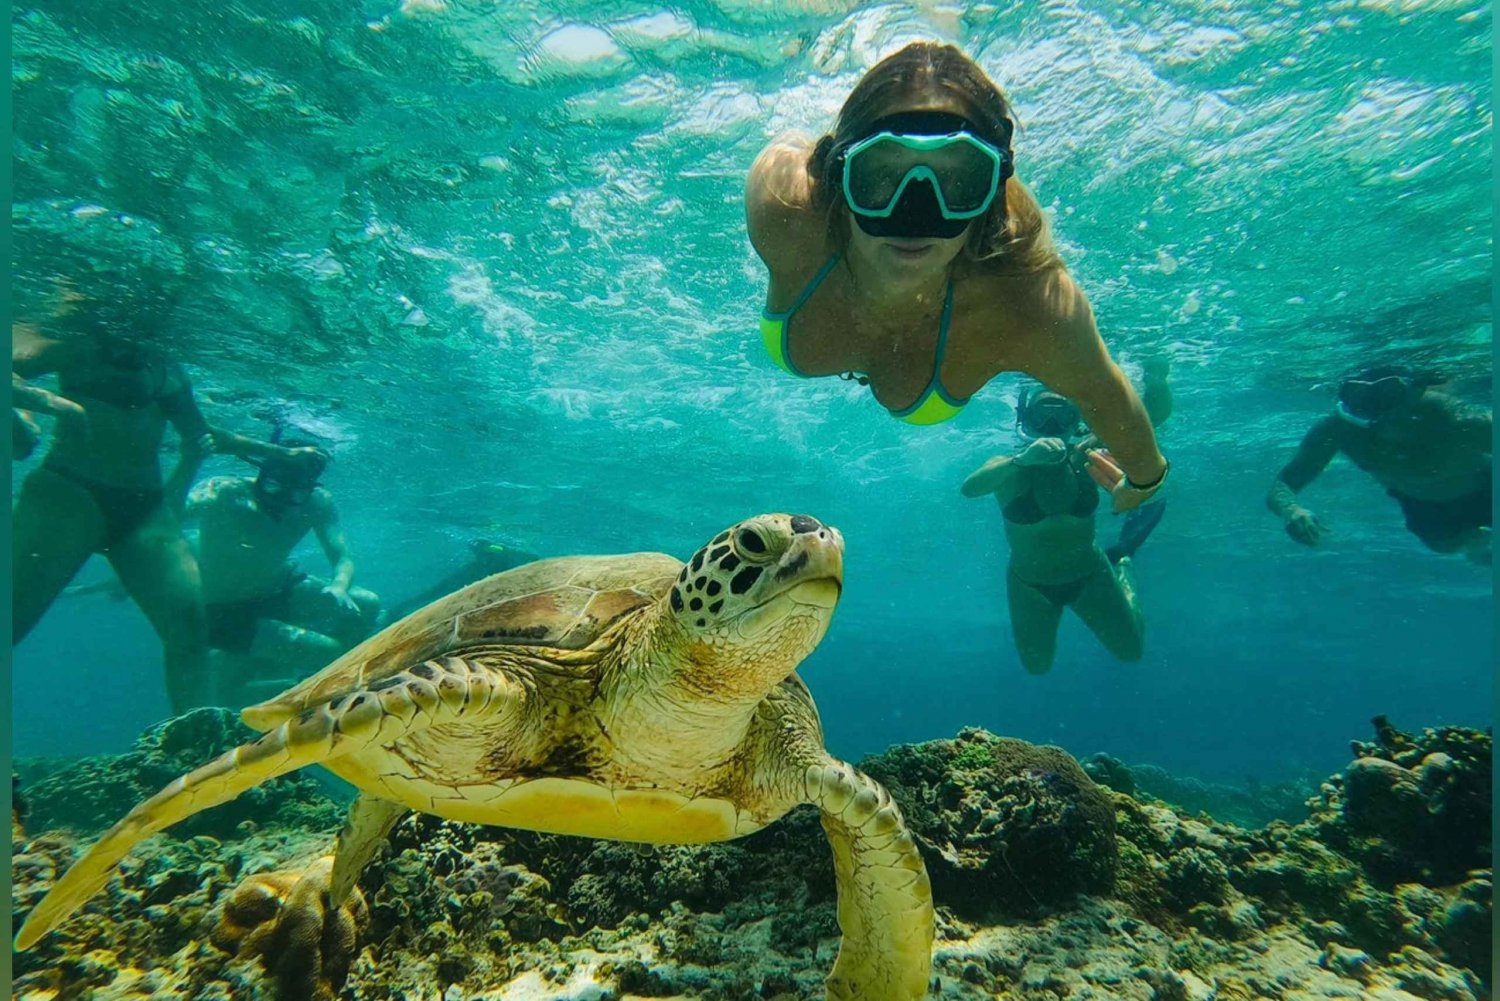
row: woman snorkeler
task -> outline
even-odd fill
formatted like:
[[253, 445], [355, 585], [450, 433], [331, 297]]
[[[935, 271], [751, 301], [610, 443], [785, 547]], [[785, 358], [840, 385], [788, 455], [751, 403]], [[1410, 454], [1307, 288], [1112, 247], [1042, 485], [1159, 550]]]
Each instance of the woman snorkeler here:
[[[1088, 453], [1094, 442], [1077, 408], [1063, 396], [1044, 390], [1024, 394], [1017, 405], [1017, 431], [1030, 443], [1016, 455], [992, 458], [967, 478], [960, 489], [966, 497], [995, 496], [1000, 505], [1011, 556], [1007, 571], [1007, 598], [1015, 644], [1025, 670], [1036, 675], [1048, 672], [1053, 663], [1062, 611], [1070, 606], [1114, 657], [1122, 661], [1138, 661], [1143, 653], [1144, 621], [1130, 566], [1132, 555], [1160, 520], [1165, 504], [1159, 500], [1128, 513], [1119, 542], [1103, 551], [1096, 542], [1095, 512], [1098, 505], [1098, 486], [1090, 474]], [[1148, 365], [1144, 396], [1153, 421], [1160, 423], [1170, 414], [1171, 402], [1164, 364]]]
[[1040, 205], [1015, 175], [1011, 141], [1014, 127], [1007, 100], [979, 67], [953, 46], [915, 42], [873, 67], [848, 96], [832, 133], [813, 143], [798, 137], [778, 137], [755, 160], [746, 185], [747, 221], [751, 242], [770, 271], [768, 302], [760, 326], [766, 349], [780, 367], [800, 376], [843, 375], [869, 385], [876, 399], [898, 418], [920, 426], [947, 420], [999, 372], [1023, 371], [1078, 404], [1085, 420], [1109, 450], [1089, 453], [1088, 473], [1111, 494], [1114, 511], [1134, 509], [1161, 487], [1168, 472], [1143, 405], [1100, 339], [1089, 303], [1053, 249]]

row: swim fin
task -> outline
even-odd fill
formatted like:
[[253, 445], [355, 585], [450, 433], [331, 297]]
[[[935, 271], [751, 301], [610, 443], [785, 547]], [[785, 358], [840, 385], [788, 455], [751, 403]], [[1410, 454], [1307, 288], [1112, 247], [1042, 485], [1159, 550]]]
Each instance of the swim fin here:
[[1110, 564], [1115, 564], [1124, 558], [1133, 556], [1136, 551], [1146, 540], [1160, 521], [1165, 512], [1165, 500], [1157, 500], [1131, 510], [1126, 516], [1117, 542], [1105, 550]]

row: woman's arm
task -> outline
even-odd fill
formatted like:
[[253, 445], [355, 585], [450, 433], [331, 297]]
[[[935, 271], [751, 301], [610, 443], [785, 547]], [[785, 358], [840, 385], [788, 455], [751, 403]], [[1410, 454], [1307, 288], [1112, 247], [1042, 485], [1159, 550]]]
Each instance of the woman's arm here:
[[990, 459], [967, 477], [961, 486], [961, 493], [966, 497], [975, 498], [993, 494], [1011, 493], [1021, 473], [1021, 468], [1016, 465], [1014, 456], [997, 456]]
[[969, 476], [961, 487], [961, 492], [969, 498], [993, 494], [1003, 506], [1035, 486], [1038, 475], [1048, 475], [1044, 470], [1061, 470], [1069, 460], [1068, 445], [1059, 438], [1041, 438], [1031, 442], [1015, 456], [995, 456]]
[[1166, 461], [1158, 449], [1151, 422], [1142, 401], [1122, 371], [1111, 358], [1097, 330], [1091, 308], [1085, 296], [1065, 274], [1059, 274], [1046, 299], [1050, 307], [1039, 325], [1041, 340], [1025, 370], [1053, 390], [1073, 399], [1094, 434], [1103, 442], [1128, 479], [1122, 486], [1134, 487], [1136, 494], [1159, 483], [1167, 471]]
[[54, 416], [82, 418], [86, 416], [86, 412], [82, 406], [71, 400], [35, 386], [28, 385], [17, 372], [13, 371], [12, 394], [12, 405], [24, 410], [49, 414]]

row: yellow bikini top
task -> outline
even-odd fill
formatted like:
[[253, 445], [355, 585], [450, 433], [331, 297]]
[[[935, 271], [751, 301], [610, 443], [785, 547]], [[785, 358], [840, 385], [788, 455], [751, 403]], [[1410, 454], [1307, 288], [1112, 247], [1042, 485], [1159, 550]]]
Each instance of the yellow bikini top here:
[[[942, 313], [932, 376], [927, 386], [912, 405], [900, 410], [890, 410], [891, 415], [913, 425], [933, 425], [952, 418], [966, 405], [968, 399], [959, 400], [949, 395], [941, 384], [940, 375], [950, 324], [953, 290], [951, 279], [947, 287]], [[793, 316], [808, 300], [839, 261], [836, 253], [821, 268], [785, 312], [763, 311], [760, 323], [760, 332], [767, 352], [776, 364], [793, 375], [806, 378], [810, 376], [798, 371], [790, 361], [789, 344], [790, 323]]]

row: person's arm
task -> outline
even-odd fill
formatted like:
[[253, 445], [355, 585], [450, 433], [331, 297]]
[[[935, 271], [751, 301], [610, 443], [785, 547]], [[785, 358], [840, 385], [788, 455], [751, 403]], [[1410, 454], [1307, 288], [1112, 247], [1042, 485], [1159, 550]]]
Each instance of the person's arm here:
[[319, 488], [313, 496], [319, 508], [314, 526], [318, 539], [333, 570], [332, 580], [325, 590], [342, 604], [352, 609], [358, 608], [348, 593], [355, 573], [355, 566], [349, 555], [347, 541], [331, 496], [326, 490]]
[[1068, 446], [1059, 438], [1041, 438], [1031, 442], [1018, 454], [1011, 456], [998, 456], [991, 459], [967, 477], [961, 487], [961, 494], [971, 498], [994, 494], [1002, 505], [1008, 503], [1031, 487], [1035, 470], [1045, 467], [1059, 467], [1068, 461]]
[[1296, 495], [1319, 475], [1340, 450], [1339, 418], [1330, 416], [1321, 419], [1307, 432], [1292, 459], [1277, 475], [1266, 497], [1267, 507], [1282, 520], [1288, 533], [1294, 540], [1306, 545], [1315, 545], [1328, 530], [1321, 519], [1297, 502]]
[[967, 477], [960, 488], [962, 496], [974, 498], [995, 494], [1012, 493], [1021, 474], [1021, 468], [1015, 464], [1015, 456], [997, 456], [990, 459]]
[[12, 400], [13, 410], [13, 445], [15, 458], [25, 458], [31, 453], [40, 437], [40, 429], [24, 411], [48, 413], [64, 421], [73, 421], [84, 434], [88, 431], [88, 414], [82, 406], [67, 398], [28, 384], [25, 380], [57, 371], [65, 363], [69, 349], [68, 344], [45, 337], [36, 326], [28, 323], [12, 323]]
[[28, 323], [12, 323], [12, 372], [27, 379], [57, 371], [64, 364], [70, 345], [45, 336], [35, 325]]
[[204, 460], [213, 449], [213, 434], [197, 406], [190, 381], [181, 365], [169, 363], [166, 384], [158, 400], [160, 407], [179, 435], [179, 459], [164, 486], [167, 503], [174, 512], [179, 513], [183, 510], [187, 494]]
[[1158, 449], [1148, 412], [1126, 376], [1110, 356], [1100, 336], [1088, 300], [1066, 274], [1059, 272], [1046, 296], [1044, 315], [1038, 323], [1047, 343], [1026, 368], [1029, 374], [1074, 402], [1095, 436], [1108, 447], [1108, 456], [1092, 455], [1090, 473], [1112, 495], [1115, 512], [1131, 509], [1146, 501], [1164, 481], [1169, 467]]
[[209, 427], [215, 452], [231, 455], [256, 465], [271, 457], [293, 459], [304, 454], [311, 456], [320, 455], [319, 450], [311, 446], [291, 448], [255, 439], [217, 427]]
[[83, 407], [72, 400], [38, 387], [32, 386], [25, 382], [19, 373], [13, 371], [12, 390], [12, 403], [14, 407], [31, 412], [39, 412], [60, 417], [78, 418], [87, 417]]

